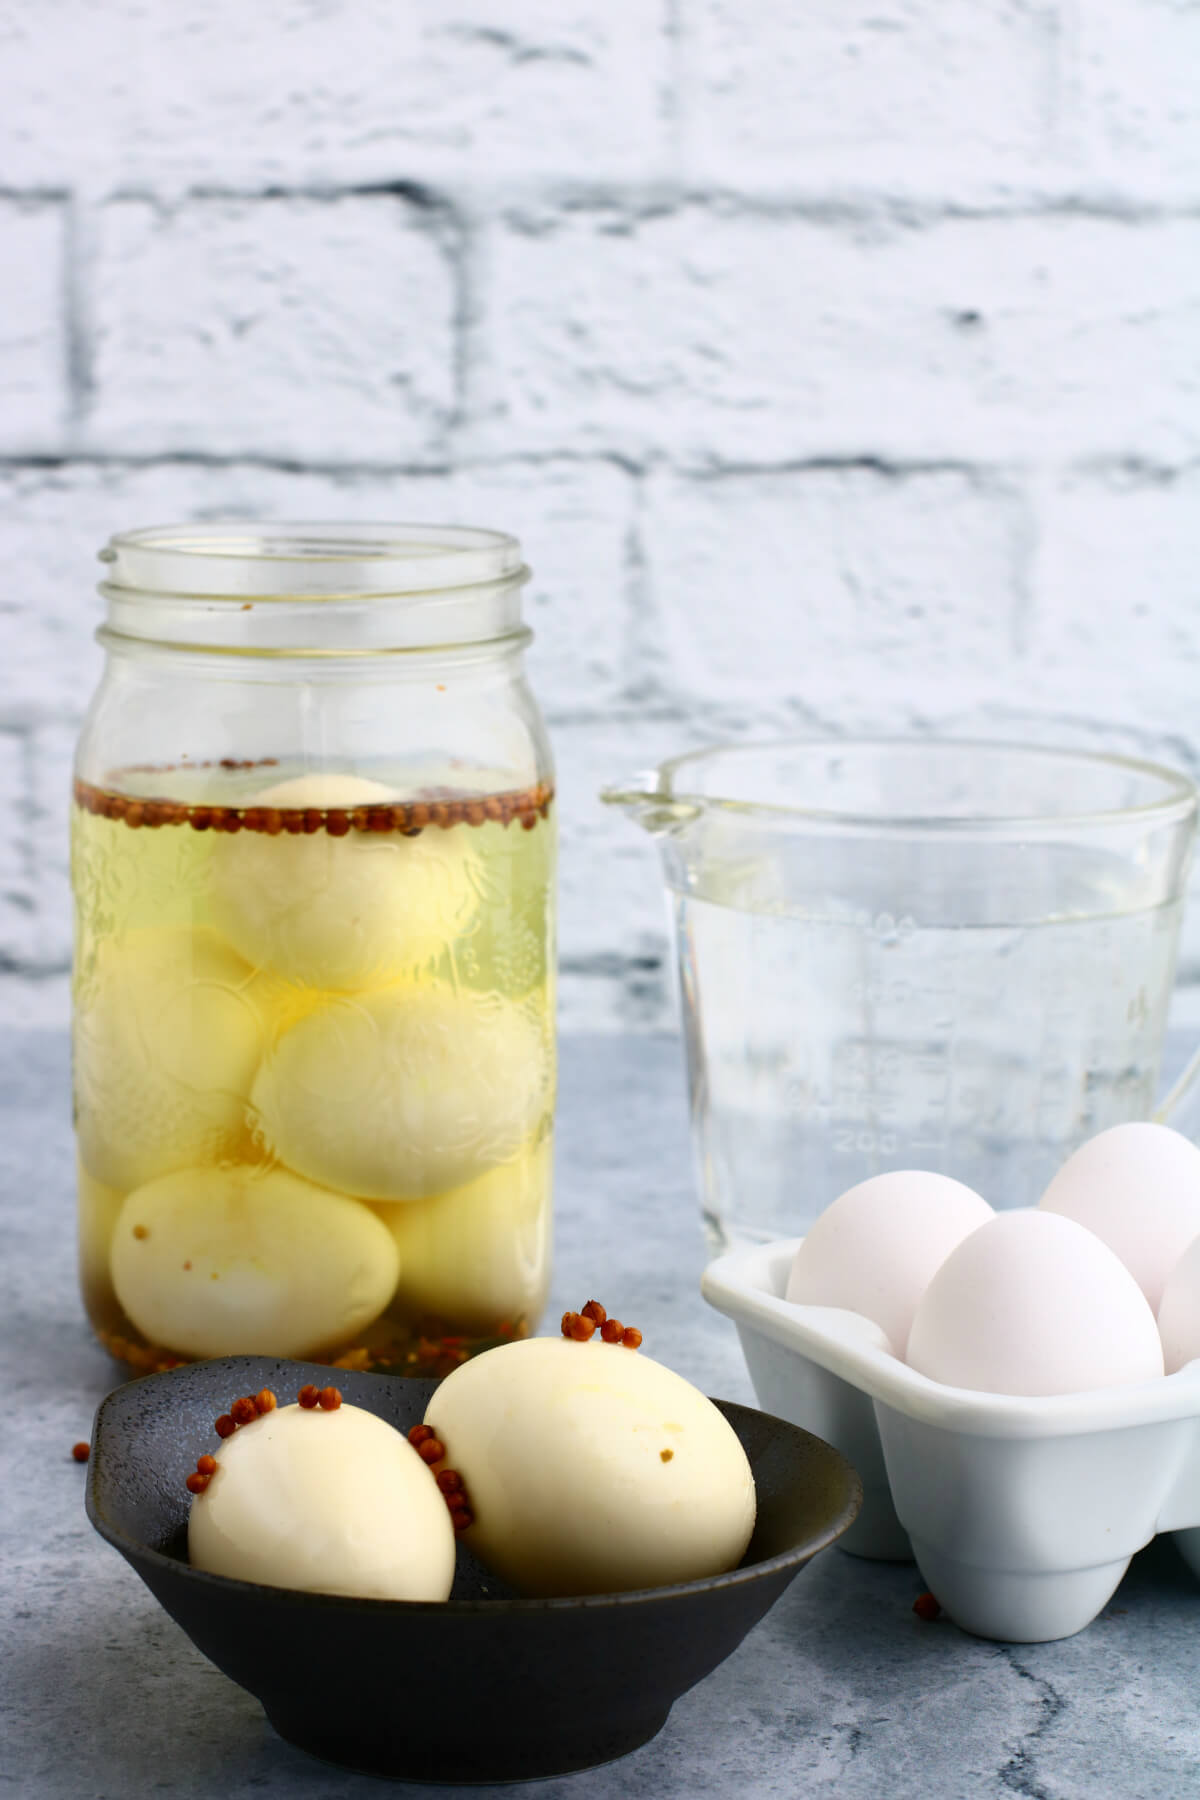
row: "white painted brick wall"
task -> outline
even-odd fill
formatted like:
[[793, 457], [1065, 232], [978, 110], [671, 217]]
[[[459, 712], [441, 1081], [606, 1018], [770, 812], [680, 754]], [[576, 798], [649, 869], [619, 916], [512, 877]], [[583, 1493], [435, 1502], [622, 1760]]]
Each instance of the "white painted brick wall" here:
[[1078, 94], [1077, 140], [1094, 168], [1113, 182], [1143, 182], [1152, 193], [1194, 203], [1200, 172], [1200, 10], [1188, 0], [1150, 0], [1145, 4], [1089, 4], [1077, 0], [1068, 13]]
[[1200, 465], [1168, 473], [1120, 472], [1101, 482], [1085, 473], [1066, 474], [1041, 495], [1037, 587], [1043, 603], [1029, 620], [1029, 652], [1043, 682], [1085, 687], [1093, 682], [1130, 690], [1147, 721], [1165, 713], [1173, 728], [1193, 741], [1200, 735]]
[[721, 185], [733, 157], [753, 165], [760, 176], [813, 179], [815, 163], [820, 179], [890, 181], [898, 158], [906, 175], [944, 191], [951, 173], [974, 161], [993, 181], [1010, 170], [1027, 175], [1052, 144], [1057, 120], [1059, 9], [1051, 3], [1014, 4], [1014, 0], [785, 0], [755, 0], [753, 28], [742, 0], [700, 0], [685, 10], [691, 26], [684, 39], [684, 78], [688, 88], [687, 141], [698, 169]]
[[760, 216], [723, 201], [634, 217], [608, 206], [551, 215], [544, 206], [496, 226], [492, 257], [493, 331], [487, 345], [496, 401], [490, 440], [544, 446], [559, 440], [567, 416], [582, 441], [628, 453], [746, 460], [758, 465], [797, 457], [870, 455], [908, 460], [972, 457], [1191, 456], [1200, 451], [1200, 235], [1195, 218], [1133, 222], [1066, 213], [910, 220], [864, 214], [815, 220], [770, 210]]
[[4, 293], [0, 311], [0, 452], [33, 453], [55, 449], [61, 444], [67, 424], [69, 405], [69, 326], [67, 316], [67, 277], [66, 208], [62, 202], [34, 195], [0, 199], [0, 287]]
[[870, 686], [886, 675], [900, 679], [916, 700], [950, 681], [975, 685], [981, 669], [1008, 661], [1018, 628], [1026, 524], [1024, 499], [999, 483], [953, 471], [912, 473], [903, 479], [877, 470], [809, 468], [783, 472], [698, 476], [654, 475], [647, 497], [646, 555], [649, 585], [659, 596], [659, 658], [697, 707], [729, 702], [819, 708], [839, 674], [847, 684], [865, 679], [864, 645], [871, 645]]
[[[28, 835], [19, 830], [5, 833], [0, 841], [0, 943], [3, 947], [3, 961], [0, 965], [5, 974], [38, 965], [36, 937], [37, 921], [37, 894], [32, 848]], [[0, 778], [5, 792], [18, 797], [17, 817], [30, 790], [29, 741], [21, 734], [0, 729]]]
[[100, 209], [91, 286], [94, 352], [87, 441], [99, 449], [159, 454], [181, 450], [228, 456], [243, 453], [314, 461], [418, 458], [440, 448], [454, 399], [454, 285], [448, 245], [439, 244], [438, 217], [398, 197], [348, 195], [334, 199], [196, 197], [164, 208], [152, 201], [121, 201]]
[[[561, 777], [563, 1002], [568, 1024], [651, 1029], [670, 1020], [670, 981], [653, 847], [595, 797], [604, 782], [691, 744], [783, 731], [994, 730], [1165, 756], [1200, 771], [1200, 8], [1187, 0], [650, 0], [138, 0], [0, 0], [0, 778], [18, 824], [0, 847], [0, 997], [20, 1017], [62, 1017], [69, 953], [64, 806], [71, 742], [98, 671], [95, 549], [122, 525], [218, 515], [456, 518], [516, 530], [533, 564], [534, 677], [552, 725]], [[1200, 984], [1200, 904], [1187, 934], [1185, 972]]]
[[252, 0], [170, 0], [158, 5], [129, 0], [8, 0], [0, 13], [0, 61], [6, 73], [6, 181], [186, 190], [198, 181], [254, 181], [294, 185], [563, 174], [640, 176], [655, 159], [671, 98], [669, 14], [659, 0]]

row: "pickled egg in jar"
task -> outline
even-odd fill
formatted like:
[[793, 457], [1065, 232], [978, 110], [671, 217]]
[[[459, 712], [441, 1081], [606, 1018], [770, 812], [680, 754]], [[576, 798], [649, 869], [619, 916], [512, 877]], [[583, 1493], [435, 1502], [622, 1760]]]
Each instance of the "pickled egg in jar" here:
[[501, 534], [453, 528], [235, 525], [135, 531], [108, 546], [106, 672], [82, 733], [74, 787], [72, 865], [75, 896], [74, 1051], [81, 1279], [92, 1325], [112, 1353], [139, 1371], [197, 1357], [256, 1352], [420, 1373], [446, 1373], [476, 1350], [533, 1331], [548, 1289], [554, 1092], [554, 784], [548, 744], [524, 674], [520, 547]]

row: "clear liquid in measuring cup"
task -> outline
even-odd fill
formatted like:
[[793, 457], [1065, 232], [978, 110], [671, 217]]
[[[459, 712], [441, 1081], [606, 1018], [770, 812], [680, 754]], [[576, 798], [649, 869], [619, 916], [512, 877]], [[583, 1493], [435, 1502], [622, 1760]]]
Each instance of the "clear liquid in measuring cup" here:
[[897, 1168], [925, 1168], [961, 1179], [998, 1208], [1035, 1204], [1054, 1171], [1079, 1142], [1110, 1125], [1149, 1115], [1153, 1107], [1181, 902], [1128, 912], [1087, 910], [1034, 923], [924, 926], [879, 909], [848, 918], [786, 911], [768, 898], [748, 905], [746, 870], [712, 862], [673, 893], [693, 1126], [706, 1229], [712, 1249], [800, 1234], [836, 1195], [872, 1175]]
[[253, 1351], [442, 1375], [470, 1352], [535, 1327], [548, 1286], [554, 1058], [551, 893], [555, 849], [550, 787], [516, 789], [480, 771], [302, 776], [284, 766], [127, 771], [110, 787], [76, 783], [72, 852], [77, 904], [74, 1052], [83, 1288], [95, 1331], [116, 1356], [143, 1371], [196, 1357]]

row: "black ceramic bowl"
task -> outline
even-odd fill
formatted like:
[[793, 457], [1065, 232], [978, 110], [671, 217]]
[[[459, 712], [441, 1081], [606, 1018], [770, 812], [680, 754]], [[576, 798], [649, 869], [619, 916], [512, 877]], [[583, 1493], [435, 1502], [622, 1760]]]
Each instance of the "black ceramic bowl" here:
[[125, 1556], [170, 1615], [223, 1672], [258, 1697], [279, 1735], [319, 1757], [372, 1773], [432, 1781], [483, 1782], [548, 1776], [597, 1764], [635, 1749], [662, 1728], [673, 1702], [727, 1658], [812, 1555], [834, 1542], [858, 1513], [862, 1490], [856, 1473], [833, 1448], [791, 1424], [738, 1405], [720, 1403], [749, 1456], [757, 1485], [758, 1517], [753, 1540], [739, 1569], [703, 1580], [624, 1594], [543, 1600], [517, 1598], [459, 1547], [459, 1570], [450, 1600], [440, 1604], [325, 1596], [246, 1583], [192, 1569], [186, 1559], [187, 1477], [200, 1454], [217, 1448], [212, 1422], [239, 1395], [270, 1386], [286, 1405], [304, 1383], [336, 1381], [345, 1398], [405, 1430], [420, 1420], [435, 1383], [256, 1357], [231, 1357], [136, 1380], [110, 1394], [97, 1411], [87, 1487], [87, 1510], [94, 1527]]

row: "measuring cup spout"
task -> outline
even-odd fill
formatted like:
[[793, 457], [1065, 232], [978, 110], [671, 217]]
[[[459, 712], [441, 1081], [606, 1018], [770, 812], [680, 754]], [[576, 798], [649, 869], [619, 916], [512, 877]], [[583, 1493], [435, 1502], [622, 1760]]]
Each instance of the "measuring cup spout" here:
[[703, 807], [692, 798], [685, 800], [674, 798], [659, 787], [659, 772], [654, 771], [632, 775], [627, 781], [604, 787], [599, 795], [603, 803], [622, 809], [630, 819], [655, 838], [677, 833], [701, 816]]

